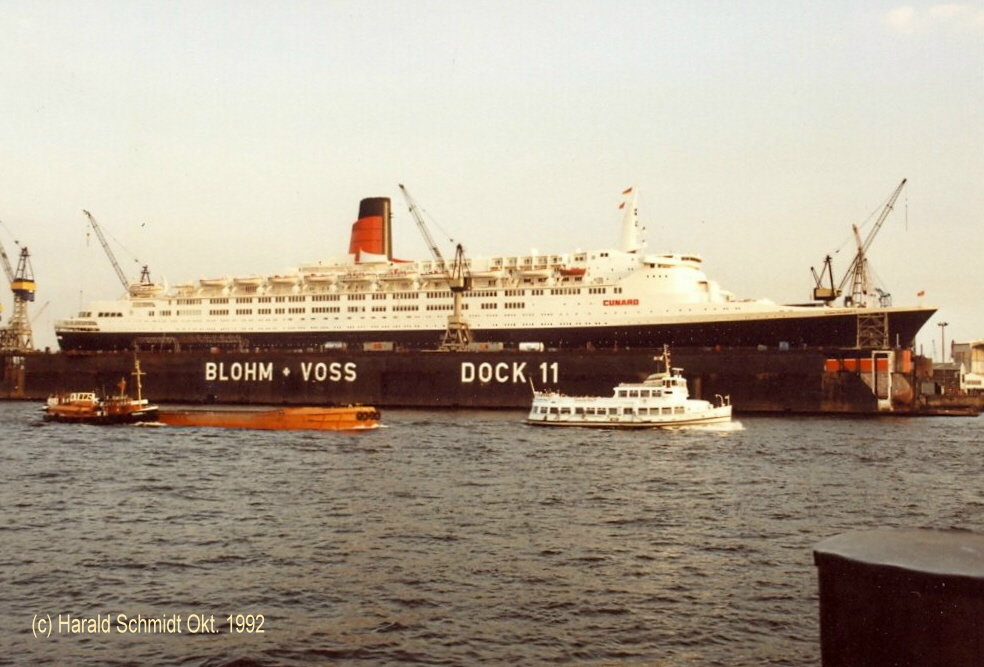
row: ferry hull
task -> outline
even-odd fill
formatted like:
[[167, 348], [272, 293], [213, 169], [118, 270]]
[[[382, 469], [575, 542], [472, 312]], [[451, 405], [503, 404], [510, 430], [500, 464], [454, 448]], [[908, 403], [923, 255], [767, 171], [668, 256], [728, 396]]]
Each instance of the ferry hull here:
[[730, 422], [732, 417], [732, 406], [724, 406], [717, 408], [713, 408], [700, 417], [689, 417], [680, 419], [650, 420], [642, 419], [627, 421], [621, 418], [572, 420], [553, 418], [546, 416], [542, 418], [532, 416], [527, 418], [526, 423], [536, 426], [596, 428], [615, 429], [650, 429], [657, 428], [668, 429], [726, 423]]

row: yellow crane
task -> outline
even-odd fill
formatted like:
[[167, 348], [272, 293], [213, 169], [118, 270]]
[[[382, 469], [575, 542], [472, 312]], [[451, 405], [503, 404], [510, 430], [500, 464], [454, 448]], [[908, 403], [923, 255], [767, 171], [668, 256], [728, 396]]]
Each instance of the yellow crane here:
[[0, 350], [5, 351], [26, 352], [34, 349], [31, 323], [27, 311], [27, 304], [35, 300], [36, 285], [30, 260], [30, 254], [27, 247], [22, 247], [19, 256], [17, 268], [13, 268], [9, 258], [0, 243], [0, 257], [13, 294], [13, 310], [8, 324], [0, 333]]

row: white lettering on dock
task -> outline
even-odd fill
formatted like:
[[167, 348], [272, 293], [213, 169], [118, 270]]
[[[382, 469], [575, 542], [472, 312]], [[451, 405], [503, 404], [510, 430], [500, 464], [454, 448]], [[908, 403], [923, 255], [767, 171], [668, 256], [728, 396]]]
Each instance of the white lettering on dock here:
[[273, 377], [273, 362], [258, 362], [253, 361], [249, 362], [205, 362], [205, 381], [245, 381], [249, 382], [264, 381], [271, 381]]
[[[269, 382], [273, 380], [273, 362], [205, 362], [205, 380], [211, 382]], [[301, 376], [305, 382], [354, 382], [357, 378], [357, 365], [354, 361], [345, 363], [339, 362], [300, 362]], [[285, 379], [290, 376], [290, 368], [286, 366], [280, 371]]]
[[340, 362], [324, 363], [326, 362], [301, 362], [301, 368], [302, 376], [305, 381], [312, 381], [322, 382], [326, 381], [337, 382], [344, 380], [346, 382], [354, 382], [357, 378], [357, 365], [353, 362], [348, 362], [344, 364]]
[[527, 383], [525, 374], [526, 362], [514, 362], [510, 363], [500, 362], [494, 364], [489, 362], [476, 363], [472, 362], [462, 362], [460, 379], [462, 383], [471, 383], [477, 380], [481, 383], [488, 383], [492, 382], [501, 383]]

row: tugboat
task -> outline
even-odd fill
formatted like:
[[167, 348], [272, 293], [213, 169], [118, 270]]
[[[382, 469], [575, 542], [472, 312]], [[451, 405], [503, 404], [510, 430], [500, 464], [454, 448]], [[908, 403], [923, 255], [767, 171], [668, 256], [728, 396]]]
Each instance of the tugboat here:
[[156, 421], [159, 410], [157, 405], [150, 404], [148, 400], [142, 397], [141, 376], [145, 374], [140, 370], [139, 360], [135, 359], [133, 375], [136, 379], [137, 397], [133, 398], [126, 394], [126, 381], [123, 377], [118, 384], [119, 394], [112, 396], [101, 397], [95, 392], [74, 392], [50, 396], [44, 408], [43, 420], [48, 421], [71, 423], [84, 423], [101, 425], [124, 424]]
[[540, 426], [571, 426], [617, 428], [669, 428], [730, 422], [732, 413], [730, 397], [717, 395], [714, 403], [704, 400], [690, 399], [686, 381], [682, 374], [682, 369], [671, 367], [669, 347], [664, 345], [663, 354], [654, 359], [664, 363], [665, 371], [651, 374], [642, 383], [621, 383], [615, 387], [613, 396], [569, 396], [552, 391], [544, 392], [535, 391], [527, 423]]

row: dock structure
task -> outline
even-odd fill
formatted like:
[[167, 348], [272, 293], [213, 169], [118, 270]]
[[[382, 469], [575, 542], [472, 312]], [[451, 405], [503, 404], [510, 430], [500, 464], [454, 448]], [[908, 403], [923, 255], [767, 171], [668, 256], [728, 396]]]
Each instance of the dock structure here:
[[[485, 344], [459, 351], [409, 350], [376, 342], [356, 349], [336, 347], [314, 350], [244, 350], [234, 347], [192, 351], [141, 351], [146, 393], [159, 402], [298, 405], [369, 404], [385, 408], [489, 408], [530, 409], [531, 387], [576, 396], [605, 394], [622, 381], [641, 381], [653, 371], [658, 350], [639, 348], [612, 350], [549, 350], [540, 346], [511, 349]], [[712, 400], [715, 395], [729, 395], [736, 413], [859, 414], [925, 414], [935, 409], [920, 402], [918, 388], [932, 368], [903, 349], [874, 351], [779, 347], [769, 348], [678, 348], [674, 348], [674, 360], [686, 369], [690, 397]], [[112, 386], [129, 367], [132, 354], [62, 352], [11, 356], [1, 367], [0, 398], [37, 399], [78, 386], [98, 388]]]
[[820, 542], [813, 551], [818, 572], [820, 601], [821, 649], [822, 667], [898, 667], [904, 665], [924, 667], [979, 667], [984, 655], [984, 535], [954, 530], [890, 529], [886, 528], [845, 533]]

